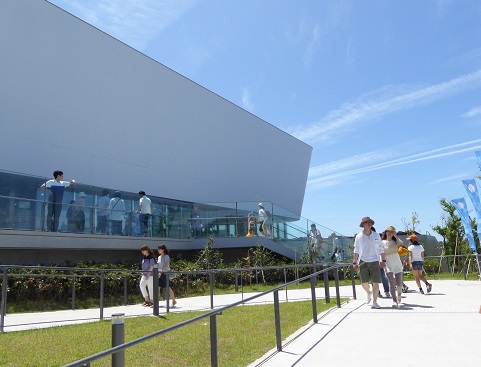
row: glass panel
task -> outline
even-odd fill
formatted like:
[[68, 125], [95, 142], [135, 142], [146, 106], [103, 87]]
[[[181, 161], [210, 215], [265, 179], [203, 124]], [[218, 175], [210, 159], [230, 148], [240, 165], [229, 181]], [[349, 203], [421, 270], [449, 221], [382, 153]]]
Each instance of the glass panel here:
[[[53, 230], [65, 232], [136, 236], [142, 236], [142, 218], [138, 211], [140, 197], [138, 193], [118, 191], [81, 184], [70, 185], [61, 190], [60, 201], [53, 204], [52, 190], [39, 188], [51, 178], [25, 175], [12, 172], [0, 171], [0, 229], [35, 230]], [[270, 230], [263, 234], [262, 222], [267, 219], [269, 229], [272, 230], [272, 239], [280, 246], [287, 247], [294, 251], [294, 258], [299, 259], [312, 251], [311, 221], [290, 212], [269, 202], [262, 202], [267, 218], [259, 216], [259, 202], [192, 203], [173, 199], [149, 196], [152, 202], [153, 215], [146, 217], [146, 235], [150, 237], [187, 239], [191, 238], [271, 236]], [[353, 237], [346, 237], [314, 222], [321, 234], [316, 261], [345, 260], [353, 241]]]

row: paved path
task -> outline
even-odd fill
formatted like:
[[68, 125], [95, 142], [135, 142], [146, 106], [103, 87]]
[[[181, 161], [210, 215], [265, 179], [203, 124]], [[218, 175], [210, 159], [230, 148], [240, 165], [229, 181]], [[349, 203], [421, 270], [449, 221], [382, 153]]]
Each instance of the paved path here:
[[[6, 314], [4, 321], [4, 331], [8, 332], [42, 328], [64, 325], [98, 321], [100, 318], [100, 309], [87, 309], [69, 310], [45, 312], [22, 313]], [[169, 312], [204, 311], [211, 311], [211, 301], [210, 296], [197, 296], [199, 297], [182, 298], [178, 298], [176, 307], [169, 309]], [[140, 303], [136, 305], [109, 307], [104, 308], [103, 313], [104, 319], [110, 319], [113, 314], [120, 313], [124, 313], [126, 317], [144, 316], [153, 314], [153, 309], [146, 307], [142, 307]], [[214, 295], [214, 309], [229, 305], [255, 295], [256, 293]], [[302, 289], [298, 290], [279, 291], [279, 301], [294, 301], [309, 300], [311, 296], [310, 289]], [[248, 303], [253, 305], [258, 304], [265, 304], [273, 302], [273, 294], [260, 297]], [[352, 287], [340, 287], [342, 297], [352, 297]], [[165, 301], [160, 302], [159, 312], [161, 315], [167, 313]], [[335, 288], [330, 288], [331, 301], [334, 305], [336, 301], [335, 294]], [[317, 288], [316, 293], [317, 297], [324, 297], [325, 292], [323, 288]]]
[[[248, 367], [278, 367], [302, 367], [343, 365], [350, 366], [386, 365], [392, 367], [425, 366], [446, 367], [450, 366], [477, 367], [481, 366], [481, 281], [433, 281], [432, 293], [423, 295], [412, 291], [403, 295], [400, 309], [393, 309], [391, 300], [381, 298], [378, 302], [382, 308], [376, 310], [365, 304], [365, 293], [359, 288], [358, 299], [349, 303], [341, 308], [322, 314], [317, 324], [308, 325], [284, 341], [283, 352], [278, 352], [274, 349]], [[416, 288], [414, 282], [406, 282], [411, 291]]]
[[[415, 287], [414, 282], [407, 282], [411, 292], [404, 294], [400, 309], [393, 309], [391, 299], [378, 299], [381, 309], [375, 310], [365, 303], [365, 293], [360, 287], [356, 287], [358, 299], [321, 314], [317, 324], [310, 323], [290, 336], [284, 336], [282, 353], [274, 348], [248, 367], [281, 367], [294, 366], [301, 367], [325, 365], [351, 365], [362, 366], [374, 363], [396, 367], [421, 366], [425, 367], [464, 366], [481, 366], [481, 313], [481, 281], [454, 281], [433, 281], [433, 290], [430, 294], [422, 295], [412, 291]], [[99, 309], [16, 314], [5, 315], [5, 332], [15, 331], [69, 324], [98, 321], [100, 313]], [[178, 298], [178, 305], [170, 312], [179, 312], [199, 310], [210, 310], [210, 297]], [[152, 314], [152, 309], [136, 305], [104, 308], [104, 318], [108, 319], [114, 313], [124, 313], [128, 317]], [[281, 301], [287, 298], [291, 301], [310, 299], [310, 288], [279, 293]], [[241, 300], [242, 294], [214, 296], [214, 304], [216, 308]], [[341, 287], [341, 297], [352, 297], [352, 287]], [[272, 295], [255, 300], [256, 304], [272, 303]], [[331, 287], [331, 303], [336, 303], [334, 291]], [[320, 287], [316, 293], [322, 297], [325, 291]], [[159, 313], [166, 313], [165, 303]], [[244, 299], [253, 294], [244, 294]]]

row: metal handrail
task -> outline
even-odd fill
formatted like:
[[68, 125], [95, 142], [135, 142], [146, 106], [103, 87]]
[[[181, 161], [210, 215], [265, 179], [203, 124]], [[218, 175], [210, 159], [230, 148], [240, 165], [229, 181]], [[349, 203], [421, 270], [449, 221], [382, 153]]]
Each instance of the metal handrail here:
[[[63, 366], [66, 367], [79, 367], [87, 365], [91, 362], [104, 357], [123, 351], [128, 348], [134, 346], [158, 336], [177, 329], [208, 317], [210, 318], [211, 326], [211, 367], [218, 367], [217, 351], [216, 328], [216, 316], [229, 309], [240, 305], [271, 293], [274, 295], [274, 304], [276, 323], [275, 321], [276, 333], [276, 342], [278, 351], [282, 350], [280, 325], [279, 302], [278, 291], [287, 287], [303, 281], [310, 280], [313, 312], [313, 322], [317, 323], [316, 301], [315, 288], [315, 279], [322, 273], [326, 279], [327, 272], [334, 269], [336, 289], [337, 306], [341, 307], [340, 299], [338, 269], [348, 264], [335, 264], [329, 267], [285, 284], [228, 305], [174, 325], [147, 335], [111, 348], [93, 355]], [[352, 284], [353, 290], [353, 298], [356, 299], [354, 277]]]
[[[2, 289], [2, 295], [0, 305], [0, 332], [4, 332], [5, 323], [4, 318], [7, 308], [7, 301], [8, 277], [47, 277], [76, 279], [79, 278], [93, 278], [100, 279], [99, 312], [99, 319], [103, 321], [104, 303], [104, 291], [105, 281], [107, 277], [122, 276], [124, 283], [124, 304], [127, 304], [127, 277], [140, 275], [143, 270], [119, 269], [109, 269], [87, 268], [32, 266], [10, 265], [0, 265], [0, 270], [3, 274]], [[214, 274], [234, 273], [235, 281], [235, 290], [239, 291], [238, 277], [239, 273], [256, 272], [256, 285], [258, 281], [257, 275], [262, 271], [277, 270], [284, 270], [284, 282], [287, 283], [287, 275], [286, 271], [289, 269], [296, 269], [295, 275], [298, 279], [298, 274], [297, 269], [311, 269], [315, 272], [317, 268], [324, 266], [321, 264], [297, 264], [295, 265], [235, 268], [208, 270], [170, 271], [168, 275], [180, 275], [186, 277], [187, 285], [187, 296], [189, 291], [188, 288], [189, 277], [209, 275], [211, 308], [214, 309]], [[73, 280], [71, 285], [72, 309], [75, 309], [76, 295], [76, 284]], [[56, 271], [56, 273], [22, 273], [19, 269]], [[242, 275], [240, 278], [242, 298], [244, 294], [244, 287], [243, 278]], [[154, 307], [153, 314], [158, 316], [158, 307]], [[167, 312], [169, 312], [168, 297], [166, 301], [167, 307]], [[154, 292], [154, 298], [158, 298], [158, 294]], [[69, 272], [69, 274], [61, 273], [62, 271]], [[14, 270], [10, 274], [9, 270]], [[287, 287], [286, 289], [286, 298], [287, 296]]]

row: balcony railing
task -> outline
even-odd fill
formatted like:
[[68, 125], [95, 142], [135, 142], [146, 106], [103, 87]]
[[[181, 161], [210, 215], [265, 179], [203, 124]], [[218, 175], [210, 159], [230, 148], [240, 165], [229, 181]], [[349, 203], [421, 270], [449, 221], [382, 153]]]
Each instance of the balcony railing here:
[[[274, 241], [295, 251], [301, 257], [303, 253], [310, 253], [318, 260], [327, 259], [337, 255], [338, 260], [343, 260], [346, 256], [353, 239], [290, 212], [272, 203], [263, 201], [264, 207], [269, 216], [272, 233], [262, 233], [258, 212], [258, 202], [196, 203], [148, 195], [152, 202], [152, 215], [142, 216], [138, 211], [138, 207], [140, 196], [136, 193], [107, 189], [78, 183], [65, 188], [62, 202], [55, 207], [58, 220], [57, 232], [79, 233], [97, 235], [120, 236], [129, 236], [180, 239], [217, 238], [253, 236], [263, 237], [267, 236]], [[45, 177], [30, 176], [11, 172], [0, 171], [0, 230], [16, 230], [48, 232], [52, 230], [53, 206], [50, 192], [40, 187], [49, 179]], [[312, 253], [313, 243], [310, 231], [313, 222], [323, 235], [323, 240]], [[105, 202], [104, 193], [108, 192], [109, 208], [100, 207], [100, 203]]]

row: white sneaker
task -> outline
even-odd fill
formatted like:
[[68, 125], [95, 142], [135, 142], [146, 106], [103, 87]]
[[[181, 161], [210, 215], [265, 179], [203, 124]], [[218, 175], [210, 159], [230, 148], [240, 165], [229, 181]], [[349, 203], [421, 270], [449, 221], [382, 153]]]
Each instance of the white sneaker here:
[[369, 292], [367, 296], [367, 304], [369, 304], [371, 302], [372, 296], [371, 292]]
[[399, 305], [400, 304], [402, 300], [401, 301], [401, 297], [400, 293], [397, 297], [397, 301]]
[[398, 308], [398, 302], [397, 301], [393, 301], [392, 307], [394, 308]]
[[370, 307], [373, 309], [379, 309], [381, 308], [379, 304], [377, 302], [373, 302], [372, 306]]

